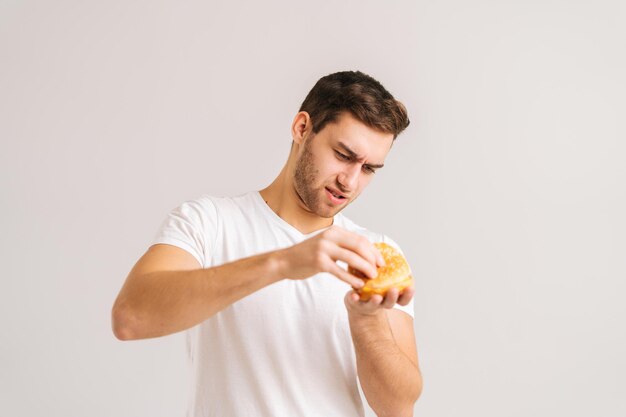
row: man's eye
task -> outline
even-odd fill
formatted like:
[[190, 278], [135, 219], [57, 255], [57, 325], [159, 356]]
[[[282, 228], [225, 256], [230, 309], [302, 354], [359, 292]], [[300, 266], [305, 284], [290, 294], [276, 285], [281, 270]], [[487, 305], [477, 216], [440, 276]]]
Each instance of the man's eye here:
[[364, 169], [365, 169], [367, 173], [371, 174], [375, 174], [376, 172], [376, 170], [370, 167], [364, 167]]
[[345, 160], [349, 160], [350, 158], [347, 156], [339, 152], [336, 152], [337, 156], [341, 159]]

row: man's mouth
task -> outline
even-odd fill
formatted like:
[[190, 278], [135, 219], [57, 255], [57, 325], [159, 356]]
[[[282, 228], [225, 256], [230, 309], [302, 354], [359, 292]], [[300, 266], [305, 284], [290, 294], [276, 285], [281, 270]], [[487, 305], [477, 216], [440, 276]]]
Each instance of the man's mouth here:
[[342, 200], [346, 199], [346, 197], [342, 194], [334, 190], [327, 187], [326, 188], [326, 189], [331, 195], [337, 199]]

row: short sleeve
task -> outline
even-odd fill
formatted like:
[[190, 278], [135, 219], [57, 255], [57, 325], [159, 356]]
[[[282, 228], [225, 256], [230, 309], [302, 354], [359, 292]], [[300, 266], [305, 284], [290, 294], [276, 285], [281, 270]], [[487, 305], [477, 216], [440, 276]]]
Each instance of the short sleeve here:
[[[397, 304], [393, 307], [405, 312], [414, 318], [414, 301], [415, 297], [413, 297], [409, 303], [405, 306]], [[382, 242], [387, 243], [397, 249], [402, 255], [406, 257], [404, 253], [400, 247], [397, 243], [387, 236], [383, 234]], [[410, 271], [411, 269], [409, 264]], [[415, 280], [415, 277], [412, 278]]]
[[176, 246], [188, 252], [195, 257], [203, 268], [209, 264], [208, 254], [212, 253], [212, 249], [217, 235], [218, 214], [214, 203], [207, 195], [196, 199], [186, 201], [170, 211], [162, 222], [151, 243], [152, 245], [162, 243]]

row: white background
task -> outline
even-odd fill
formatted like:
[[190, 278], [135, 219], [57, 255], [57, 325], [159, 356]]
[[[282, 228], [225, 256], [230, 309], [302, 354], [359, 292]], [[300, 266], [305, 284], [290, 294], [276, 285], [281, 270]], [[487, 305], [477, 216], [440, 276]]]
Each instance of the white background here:
[[200, 194], [231, 195], [265, 187], [279, 172], [289, 153], [289, 123], [318, 77], [340, 70], [359, 69], [376, 77], [409, 108], [412, 125], [395, 143], [384, 168], [346, 214], [358, 223], [389, 235], [403, 247], [417, 279], [415, 331], [425, 385], [415, 416], [525, 417], [530, 416], [626, 416], [625, 350], [626, 235], [626, 111], [626, 11], [623, 1], [345, 1], [341, 2], [95, 1], [1, 1], [0, 6], [0, 252], [2, 271], [0, 298], [0, 415], [9, 416], [183, 416], [188, 388], [183, 333], [144, 341], [119, 342], [110, 329], [110, 309], [120, 287], [169, 210]]

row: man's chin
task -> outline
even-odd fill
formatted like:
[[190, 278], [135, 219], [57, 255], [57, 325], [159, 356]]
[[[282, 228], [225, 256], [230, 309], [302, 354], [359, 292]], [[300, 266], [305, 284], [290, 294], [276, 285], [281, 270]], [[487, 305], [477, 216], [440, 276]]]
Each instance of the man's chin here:
[[328, 206], [326, 208], [326, 213], [322, 217], [328, 218], [332, 218], [333, 217], [344, 209], [349, 205], [350, 201], [348, 201], [341, 204], [340, 205]]

